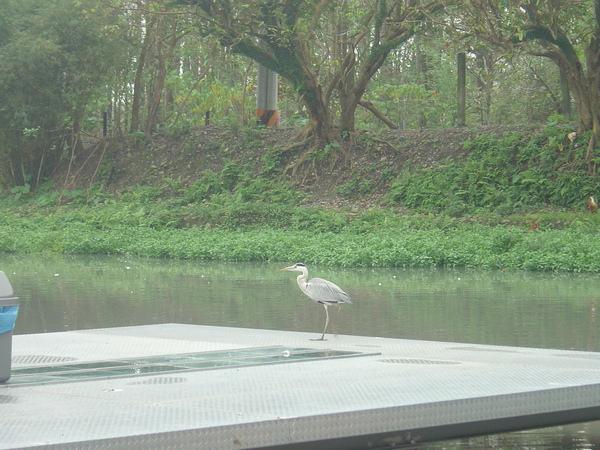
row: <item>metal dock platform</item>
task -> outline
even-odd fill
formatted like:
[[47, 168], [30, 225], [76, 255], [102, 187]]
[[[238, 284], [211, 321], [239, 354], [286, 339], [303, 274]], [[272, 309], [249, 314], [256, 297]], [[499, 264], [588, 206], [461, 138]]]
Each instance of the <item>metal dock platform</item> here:
[[13, 336], [12, 378], [0, 387], [0, 448], [56, 447], [65, 448], [174, 448], [235, 449], [285, 446], [289, 448], [386, 448], [460, 437], [600, 419], [600, 353], [596, 353], [351, 336], [330, 336], [326, 342], [311, 341], [315, 334], [279, 331], [173, 324], [154, 325]]

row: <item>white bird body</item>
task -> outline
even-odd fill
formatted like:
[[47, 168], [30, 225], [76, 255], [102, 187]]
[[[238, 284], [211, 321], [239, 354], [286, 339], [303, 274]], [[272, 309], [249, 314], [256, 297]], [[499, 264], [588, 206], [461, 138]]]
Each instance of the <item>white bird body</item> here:
[[297, 271], [301, 272], [297, 278], [297, 282], [302, 292], [314, 301], [324, 306], [326, 311], [326, 321], [324, 330], [321, 338], [315, 340], [325, 340], [324, 337], [329, 321], [328, 309], [326, 308], [330, 305], [339, 305], [343, 303], [353, 304], [350, 298], [339, 286], [329, 281], [319, 278], [313, 278], [307, 281], [308, 275], [308, 271], [306, 267], [303, 263], [297, 263], [292, 266], [280, 269], [284, 271]]

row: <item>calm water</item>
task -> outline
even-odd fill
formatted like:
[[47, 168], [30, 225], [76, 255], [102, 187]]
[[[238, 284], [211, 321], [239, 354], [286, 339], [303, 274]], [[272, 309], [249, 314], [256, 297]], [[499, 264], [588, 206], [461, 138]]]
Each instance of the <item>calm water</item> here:
[[[121, 257], [83, 257], [0, 255], [0, 269], [6, 272], [20, 301], [20, 310], [14, 334], [38, 333], [82, 329], [172, 322], [313, 332], [318, 336], [324, 324], [324, 309], [303, 296], [295, 282], [296, 273], [279, 271], [287, 264], [234, 264], [142, 259]], [[349, 293], [355, 303], [346, 306], [339, 312], [331, 307], [331, 333], [489, 344], [600, 351], [597, 316], [600, 299], [600, 275], [550, 274], [453, 270], [358, 269], [347, 270], [309, 266], [309, 276], [319, 276], [333, 281]], [[510, 433], [469, 440], [447, 442], [430, 448], [490, 448], [569, 449], [600, 448], [600, 422], [516, 433]]]

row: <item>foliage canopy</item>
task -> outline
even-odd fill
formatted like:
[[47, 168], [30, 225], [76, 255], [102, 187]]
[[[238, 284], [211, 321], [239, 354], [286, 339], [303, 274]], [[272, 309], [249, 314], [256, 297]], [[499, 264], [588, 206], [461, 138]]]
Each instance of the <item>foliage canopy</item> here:
[[51, 178], [61, 162], [77, 160], [84, 146], [103, 144], [103, 138], [128, 134], [150, 141], [156, 132], [175, 133], [210, 122], [239, 129], [253, 123], [253, 97], [256, 87], [256, 61], [281, 74], [280, 106], [284, 124], [306, 129], [286, 150], [301, 149], [296, 161], [286, 168], [295, 170], [304, 162], [313, 160], [323, 149], [346, 155], [360, 130], [404, 126], [413, 128], [446, 127], [456, 125], [455, 53], [467, 52], [469, 99], [467, 110], [469, 125], [493, 123], [540, 123], [556, 112], [569, 119], [570, 94], [574, 97], [579, 136], [589, 136], [586, 154], [576, 156], [585, 160], [590, 175], [595, 173], [598, 127], [599, 0], [560, 2], [477, 0], [421, 0], [318, 1], [256, 0], [233, 2], [220, 0], [140, 1], [8, 0], [0, 4], [0, 183], [23, 193]]

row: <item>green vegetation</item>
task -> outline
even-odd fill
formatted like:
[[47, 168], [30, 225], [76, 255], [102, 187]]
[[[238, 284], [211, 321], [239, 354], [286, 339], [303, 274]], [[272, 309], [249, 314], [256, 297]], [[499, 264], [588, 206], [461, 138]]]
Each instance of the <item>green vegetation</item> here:
[[[537, 135], [528, 137], [520, 135], [482, 136], [468, 143], [471, 149], [470, 157], [461, 162], [448, 162], [432, 169], [407, 169], [393, 182], [386, 198], [388, 203], [401, 207], [374, 208], [366, 211], [325, 209], [303, 205], [304, 195], [278, 176], [276, 155], [266, 152], [257, 175], [249, 165], [227, 160], [219, 173], [208, 170], [192, 183], [168, 179], [161, 185], [132, 187], [125, 192], [106, 194], [98, 185], [86, 190], [60, 191], [47, 184], [34, 192], [8, 190], [0, 200], [0, 252], [33, 253], [117, 254], [188, 259], [235, 261], [298, 261], [346, 267], [466, 267], [554, 271], [600, 272], [600, 248], [597, 244], [600, 216], [584, 212], [584, 202], [589, 194], [599, 191], [597, 177], [588, 175], [582, 164], [577, 164], [580, 146], [562, 144], [563, 129], [552, 127]], [[350, 184], [354, 190], [373, 184], [355, 174]], [[352, 190], [345, 185], [337, 191]], [[529, 230], [535, 222], [538, 230]]]
[[[261, 145], [255, 124], [258, 62], [279, 74], [277, 105], [283, 127], [304, 127], [293, 143], [295, 161], [311, 163], [344, 157], [365, 129], [373, 133], [396, 127], [427, 130], [453, 127], [464, 122], [456, 113], [456, 55], [466, 51], [466, 99], [464, 124], [475, 125], [541, 124], [554, 114], [562, 114], [574, 123], [579, 133], [591, 132], [580, 158], [592, 173], [597, 150], [599, 106], [597, 91], [599, 18], [588, 0], [572, 1], [557, 9], [553, 2], [504, 2], [499, 10], [497, 0], [461, 0], [457, 2], [397, 0], [384, 1], [268, 2], [253, 0], [238, 2], [219, 0], [150, 0], [143, 2], [76, 0], [3, 0], [0, 9], [0, 187], [25, 194], [60, 176], [67, 178], [75, 174], [70, 169], [88, 156], [90, 147], [101, 153], [108, 138], [131, 139], [150, 148], [156, 137], [177, 135], [207, 125], [237, 128], [251, 149]], [[368, 193], [378, 188], [359, 178], [341, 189], [340, 194]], [[292, 171], [298, 168], [293, 161], [286, 161]], [[226, 150], [214, 141], [215, 150]]]
[[588, 196], [600, 191], [600, 180], [595, 176], [586, 176], [587, 165], [584, 161], [585, 143], [589, 141], [589, 133], [578, 137], [576, 141], [568, 144], [566, 137], [568, 130], [558, 126], [553, 126], [534, 136], [526, 136], [509, 132], [501, 136], [493, 135], [482, 135], [464, 144], [471, 151], [466, 161], [449, 161], [433, 168], [407, 168], [393, 184], [388, 195], [389, 202], [427, 211], [445, 210], [449, 215], [460, 216], [477, 208], [496, 210], [502, 214], [549, 205], [553, 208], [575, 208], [582, 207]]
[[[207, 170], [193, 182], [169, 179], [158, 185], [133, 186], [124, 192], [108, 194], [98, 184], [87, 190], [60, 191], [47, 183], [34, 192], [22, 188], [6, 191], [0, 201], [0, 252], [33, 253], [117, 254], [188, 259], [238, 261], [299, 261], [346, 267], [472, 267], [494, 269], [600, 272], [600, 247], [596, 243], [600, 217], [583, 211], [587, 196], [600, 191], [596, 176], [588, 175], [580, 159], [578, 142], [564, 144], [565, 129], [555, 125], [536, 135], [507, 134], [500, 136], [480, 136], [467, 143], [471, 151], [467, 159], [430, 168], [405, 169], [391, 185], [386, 197], [387, 207], [363, 211], [327, 209], [303, 205], [306, 196], [280, 177], [277, 169], [279, 162], [275, 152], [266, 152], [257, 167], [227, 159], [219, 172]], [[356, 171], [349, 184], [338, 187], [338, 193], [360, 197], [380, 180], [369, 180]], [[538, 229], [529, 230], [535, 222]], [[381, 174], [389, 180], [390, 173]]]
[[[535, 232], [516, 226], [475, 224], [447, 217], [417, 216], [401, 217], [389, 211], [377, 210], [351, 217], [343, 213], [315, 209], [262, 205], [212, 210], [213, 218], [223, 220], [191, 228], [177, 228], [180, 223], [168, 220], [162, 205], [116, 204], [97, 208], [84, 207], [80, 209], [48, 215], [17, 217], [4, 214], [0, 219], [0, 252], [44, 252], [86, 254], [123, 254], [150, 257], [235, 261], [300, 261], [346, 267], [472, 267], [492, 269], [510, 269], [600, 272], [600, 246], [596, 245], [600, 220], [589, 215], [571, 214], [572, 220], [565, 229], [543, 229]], [[266, 223], [260, 226], [254, 220]]]

